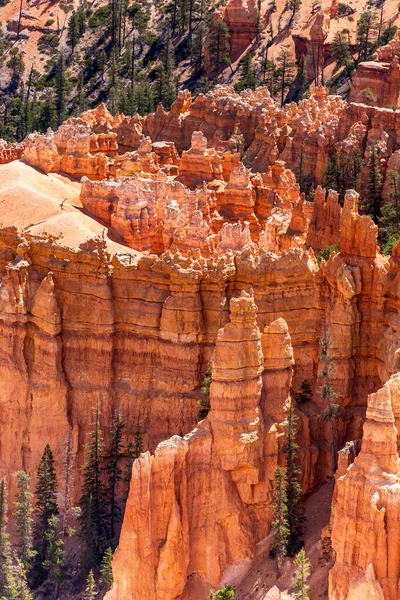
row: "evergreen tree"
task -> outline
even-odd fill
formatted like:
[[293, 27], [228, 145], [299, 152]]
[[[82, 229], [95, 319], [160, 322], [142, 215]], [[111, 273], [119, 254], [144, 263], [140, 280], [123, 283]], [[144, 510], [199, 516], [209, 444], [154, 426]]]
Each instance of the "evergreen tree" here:
[[65, 65], [64, 56], [60, 52], [57, 64], [56, 73], [56, 109], [58, 121], [59, 126], [65, 120], [66, 108], [66, 80]]
[[298, 428], [298, 420], [291, 402], [286, 406], [287, 416], [285, 423], [285, 427], [284, 442], [282, 447], [282, 451], [286, 460], [286, 490], [287, 512], [287, 522], [289, 533], [287, 544], [287, 549], [289, 554], [296, 552], [300, 547], [304, 518], [304, 511], [300, 499], [302, 491], [298, 479], [298, 475], [300, 471], [297, 465], [298, 453], [299, 446], [296, 441], [296, 437]]
[[287, 89], [292, 85], [294, 77], [294, 68], [295, 64], [291, 59], [291, 52], [287, 47], [282, 47], [278, 55], [276, 62], [277, 62], [279, 79], [280, 99], [281, 106], [283, 106], [285, 99]]
[[333, 154], [328, 156], [328, 163], [326, 168], [325, 173], [324, 187], [328, 190], [332, 189], [339, 192], [340, 186], [340, 171], [338, 166], [337, 155], [335, 151]]
[[248, 52], [242, 61], [240, 65], [241, 75], [239, 82], [234, 86], [236, 92], [240, 92], [246, 89], [250, 89], [254, 90], [257, 85], [257, 78], [252, 66], [252, 62], [253, 56], [252, 52]]
[[122, 438], [124, 425], [120, 412], [116, 409], [114, 416], [113, 425], [111, 433], [111, 441], [109, 451], [106, 460], [107, 464], [105, 469], [108, 476], [109, 485], [107, 492], [109, 509], [110, 529], [110, 540], [114, 540], [117, 519], [120, 514], [120, 510], [117, 503], [117, 489], [122, 477], [121, 462], [123, 458]]
[[383, 246], [382, 250], [383, 254], [391, 254], [394, 246], [396, 245], [400, 238], [400, 175], [396, 172], [392, 170], [388, 170], [386, 178], [390, 185], [389, 189], [388, 200], [382, 207], [381, 211], [380, 226], [380, 230], [382, 237]]
[[80, 532], [85, 541], [88, 555], [88, 560], [89, 564], [98, 561], [102, 555], [105, 541], [108, 537], [107, 523], [108, 517], [106, 507], [106, 496], [103, 481], [103, 437], [100, 425], [100, 411], [96, 409], [94, 415], [94, 419], [93, 428], [90, 434], [90, 439], [86, 447], [86, 459], [82, 468], [83, 474], [83, 478], [82, 495], [79, 502], [81, 513], [79, 517], [80, 527]]
[[378, 223], [380, 214], [380, 209], [382, 198], [381, 199], [382, 185], [382, 177], [380, 167], [380, 163], [377, 149], [375, 144], [372, 145], [368, 166], [368, 187], [364, 205], [364, 209], [371, 215], [376, 224]]
[[30, 481], [28, 474], [24, 471], [20, 470], [14, 474], [17, 482], [17, 487], [16, 500], [14, 504], [14, 517], [18, 535], [18, 555], [26, 571], [29, 571], [32, 565], [32, 562], [37, 553], [33, 548], [33, 521], [32, 512], [33, 514], [32, 500], [33, 494], [29, 491]]
[[336, 67], [339, 68], [344, 67], [345, 73], [351, 83], [352, 79], [352, 73], [356, 65], [351, 52], [350, 39], [348, 30], [344, 29], [344, 30], [337, 32], [334, 37], [332, 43], [332, 55], [336, 63]]
[[7, 530], [8, 518], [7, 514], [8, 508], [8, 503], [7, 498], [8, 494], [6, 481], [3, 477], [0, 484], [0, 598], [8, 599], [12, 597], [12, 591], [15, 584], [13, 577], [12, 566], [11, 547]]
[[138, 424], [135, 432], [134, 439], [134, 443], [128, 443], [125, 451], [126, 463], [126, 471], [124, 479], [124, 483], [126, 484], [126, 491], [125, 498], [127, 498], [129, 493], [129, 489], [132, 472], [132, 466], [134, 461], [139, 457], [142, 452], [143, 446], [142, 433], [141, 433], [139, 424]]
[[198, 415], [198, 419], [201, 420], [205, 418], [208, 414], [210, 410], [210, 391], [212, 380], [212, 368], [210, 363], [207, 369], [204, 377], [203, 384], [201, 389], [202, 399], [198, 401], [198, 409], [199, 407]]
[[310, 384], [308, 380], [304, 380], [301, 385], [299, 393], [296, 396], [296, 402], [300, 403], [304, 403], [308, 402], [312, 400], [312, 389]]
[[271, 556], [277, 559], [278, 568], [281, 568], [283, 558], [287, 555], [288, 549], [288, 543], [290, 534], [288, 520], [287, 495], [287, 478], [285, 470], [281, 467], [277, 467], [274, 479], [273, 502], [273, 518], [271, 528], [272, 539], [271, 546]]
[[330, 354], [331, 343], [330, 338], [325, 331], [320, 341], [320, 358], [323, 363], [323, 367], [322, 376], [324, 380], [324, 383], [321, 389], [322, 398], [326, 401], [327, 407], [325, 411], [321, 415], [321, 419], [329, 421], [330, 431], [331, 460], [332, 462], [332, 476], [334, 476], [336, 469], [336, 455], [334, 431], [334, 421], [340, 410], [340, 406], [335, 401], [338, 395], [333, 389], [332, 380], [332, 376], [334, 364], [334, 359]]
[[310, 575], [311, 565], [306, 555], [304, 548], [302, 548], [297, 554], [295, 558], [295, 571], [294, 575], [292, 579], [292, 585], [293, 591], [292, 595], [294, 600], [309, 600], [308, 592], [310, 587], [307, 583]]
[[97, 597], [97, 590], [94, 578], [93, 571], [91, 569], [87, 578], [85, 591], [83, 595], [83, 600], [95, 600]]
[[105, 594], [111, 587], [113, 583], [112, 561], [113, 555], [111, 547], [109, 547], [104, 554], [101, 565], [100, 574], [100, 583], [103, 594]]
[[51, 517], [58, 514], [57, 497], [57, 481], [53, 454], [49, 444], [47, 444], [40, 462], [37, 473], [37, 483], [35, 493], [35, 507], [34, 511], [35, 517], [35, 539], [38, 549], [38, 558], [42, 564], [48, 559], [48, 541], [46, 535], [48, 530]]
[[366, 61], [373, 48], [373, 42], [374, 34], [377, 30], [376, 15], [370, 11], [363, 11], [357, 24], [357, 47], [358, 57], [357, 62], [361, 61]]
[[208, 47], [210, 54], [213, 58], [213, 63], [215, 66], [215, 73], [217, 78], [221, 73], [225, 67], [230, 65], [229, 49], [230, 51], [229, 42], [229, 37], [230, 37], [226, 23], [222, 20], [218, 20], [214, 25], [214, 27], [210, 34]]
[[45, 534], [47, 545], [47, 557], [43, 564], [43, 566], [47, 574], [48, 581], [52, 584], [56, 593], [55, 598], [57, 599], [60, 585], [67, 579], [65, 568], [64, 559], [65, 554], [64, 547], [64, 540], [59, 525], [59, 518], [54, 514], [50, 517], [48, 527]]
[[10, 581], [11, 585], [9, 588], [9, 596], [6, 596], [7, 600], [32, 600], [32, 595], [27, 581], [26, 572], [25, 568], [22, 562], [15, 553], [12, 558], [11, 571], [11, 579]]

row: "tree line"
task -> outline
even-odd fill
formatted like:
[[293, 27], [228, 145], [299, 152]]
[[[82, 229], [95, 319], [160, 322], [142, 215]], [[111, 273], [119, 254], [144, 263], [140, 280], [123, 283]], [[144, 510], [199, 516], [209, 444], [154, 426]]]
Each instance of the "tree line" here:
[[[75, 588], [85, 588], [82, 597], [86, 600], [103, 597], [112, 584], [112, 556], [118, 540], [118, 530], [121, 523], [128, 490], [133, 461], [140, 455], [142, 448], [142, 435], [138, 427], [135, 433], [134, 441], [124, 444], [123, 439], [124, 422], [119, 411], [115, 412], [112, 424], [109, 447], [104, 447], [99, 410], [95, 410], [93, 418], [93, 424], [86, 447], [84, 463], [82, 467], [83, 485], [78, 505], [73, 507], [71, 498], [73, 457], [72, 452], [72, 437], [70, 432], [65, 449], [61, 483], [57, 476], [53, 451], [47, 443], [37, 470], [35, 491], [31, 491], [30, 477], [23, 469], [14, 474], [17, 489], [13, 506], [13, 524], [16, 532], [14, 544], [10, 541], [8, 517], [8, 491], [5, 477], [0, 482], [0, 599], [5, 600], [32, 600], [32, 592], [39, 589], [49, 597], [58, 598], [62, 587], [68, 582]], [[80, 549], [77, 561], [73, 550], [77, 543]], [[59, 507], [58, 496], [63, 497], [63, 504]]]

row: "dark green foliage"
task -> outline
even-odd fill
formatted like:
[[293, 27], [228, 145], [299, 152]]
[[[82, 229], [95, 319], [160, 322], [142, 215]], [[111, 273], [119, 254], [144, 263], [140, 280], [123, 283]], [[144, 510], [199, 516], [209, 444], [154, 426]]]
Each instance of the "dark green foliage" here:
[[323, 364], [322, 378], [324, 382], [321, 389], [321, 395], [326, 404], [326, 408], [321, 414], [321, 419], [329, 422], [330, 430], [331, 461], [332, 463], [332, 476], [334, 476], [336, 469], [336, 454], [334, 430], [334, 424], [336, 417], [340, 411], [340, 406], [335, 402], [339, 394], [333, 390], [332, 378], [334, 367], [334, 359], [330, 352], [331, 346], [331, 341], [326, 331], [320, 341], [320, 359]]
[[375, 14], [369, 11], [363, 11], [357, 24], [357, 45], [358, 61], [365, 61], [371, 53], [374, 47], [374, 42], [376, 37], [377, 25], [377, 18]]
[[201, 393], [203, 397], [198, 401], [198, 409], [199, 407], [198, 415], [198, 419], [201, 420], [207, 417], [208, 413], [210, 410], [210, 389], [212, 381], [212, 368], [210, 363], [207, 369], [204, 377], [203, 384], [201, 389]]
[[86, 459], [82, 468], [83, 474], [83, 478], [82, 495], [79, 501], [79, 505], [81, 512], [79, 517], [80, 529], [80, 533], [84, 540], [86, 545], [86, 558], [88, 565], [95, 564], [100, 561], [104, 551], [106, 543], [109, 537], [106, 495], [103, 479], [103, 437], [100, 422], [100, 413], [97, 408], [94, 412], [93, 428], [90, 434], [88, 443], [86, 446]]
[[21, 470], [15, 473], [15, 477], [17, 482], [17, 487], [16, 500], [14, 504], [14, 518], [18, 534], [17, 551], [20, 559], [24, 567], [27, 571], [31, 568], [33, 560], [37, 553], [33, 548], [33, 513], [32, 500], [33, 494], [29, 491], [30, 479], [27, 473]]
[[400, 238], [400, 176], [396, 171], [390, 170], [386, 174], [389, 185], [389, 193], [386, 203], [381, 207], [380, 227], [380, 231], [382, 239], [382, 252], [385, 254], [390, 254]]
[[254, 90], [257, 85], [257, 78], [254, 70], [252, 64], [253, 54], [250, 52], [248, 52], [242, 61], [240, 65], [241, 75], [239, 82], [235, 84], [234, 88], [236, 92], [240, 92], [246, 89], [250, 89]]
[[310, 587], [307, 583], [310, 576], [311, 566], [310, 562], [307, 557], [307, 556], [303, 547], [297, 554], [295, 558], [295, 571], [294, 575], [292, 579], [292, 585], [293, 591], [292, 596], [294, 600], [309, 600], [308, 594]]
[[276, 74], [279, 80], [280, 99], [281, 107], [284, 104], [287, 90], [290, 88], [293, 83], [294, 79], [295, 71], [295, 64], [292, 60], [292, 53], [287, 47], [282, 47], [278, 55], [276, 60], [277, 70]]
[[51, 517], [58, 515], [57, 496], [57, 481], [53, 454], [49, 444], [47, 443], [37, 471], [37, 483], [35, 493], [35, 505], [34, 509], [35, 519], [35, 533], [34, 538], [37, 549], [38, 549], [36, 573], [39, 577], [44, 575], [42, 566], [48, 558], [49, 543], [46, 534], [49, 528], [50, 521]]
[[111, 433], [111, 441], [109, 450], [105, 459], [105, 471], [107, 475], [108, 485], [106, 492], [109, 516], [110, 541], [113, 541], [116, 533], [116, 525], [121, 512], [117, 502], [117, 495], [118, 487], [122, 479], [122, 474], [121, 463], [124, 457], [123, 448], [123, 440], [122, 440], [124, 425], [120, 412], [117, 410], [114, 415], [113, 425]]
[[364, 197], [363, 209], [367, 214], [371, 215], [376, 224], [379, 222], [380, 210], [382, 199], [381, 195], [382, 189], [382, 179], [379, 156], [377, 148], [375, 144], [373, 144], [371, 150], [368, 165], [368, 186], [365, 198]]
[[213, 63], [215, 67], [215, 74], [217, 78], [225, 68], [230, 65], [229, 50], [229, 37], [230, 37], [226, 23], [219, 19], [214, 25], [209, 37], [209, 43], [208, 47], [210, 54], [213, 59]]
[[139, 423], [134, 436], [134, 443], [130, 442], [128, 443], [124, 453], [126, 461], [126, 470], [125, 475], [123, 481], [126, 487], [125, 498], [127, 498], [129, 492], [129, 488], [132, 472], [132, 467], [133, 463], [140, 455], [142, 453], [143, 447], [142, 432], [141, 434]]
[[101, 565], [100, 574], [100, 582], [101, 590], [103, 595], [110, 589], [113, 583], [112, 562], [113, 555], [111, 547], [109, 547], [104, 554]]
[[285, 423], [285, 428], [284, 441], [282, 449], [286, 462], [286, 490], [287, 512], [287, 523], [289, 534], [287, 541], [287, 553], [291, 555], [298, 551], [301, 546], [301, 541], [304, 518], [304, 510], [300, 500], [302, 492], [298, 479], [300, 471], [297, 465], [299, 447], [296, 441], [296, 437], [298, 428], [298, 420], [293, 406], [290, 401], [287, 407], [287, 417]]
[[285, 469], [281, 467], [276, 468], [274, 480], [273, 505], [273, 518], [271, 528], [271, 535], [272, 537], [270, 555], [276, 559], [280, 570], [282, 562], [288, 551], [287, 547], [290, 534], [288, 520], [287, 493], [287, 478]]
[[325, 172], [325, 176], [324, 187], [328, 190], [332, 189], [338, 192], [340, 202], [343, 203], [346, 191], [350, 189], [359, 190], [359, 177], [363, 163], [363, 156], [360, 148], [356, 147], [351, 149], [349, 154], [340, 153], [339, 155], [335, 152], [328, 157], [328, 163]]
[[339, 244], [335, 244], [333, 245], [327, 246], [321, 250], [317, 258], [318, 263], [320, 264], [322, 260], [327, 261], [328, 261], [331, 255], [339, 252]]
[[304, 380], [301, 385], [300, 390], [297, 394], [296, 397], [296, 402], [303, 404], [308, 402], [312, 400], [312, 389], [310, 384], [308, 380]]

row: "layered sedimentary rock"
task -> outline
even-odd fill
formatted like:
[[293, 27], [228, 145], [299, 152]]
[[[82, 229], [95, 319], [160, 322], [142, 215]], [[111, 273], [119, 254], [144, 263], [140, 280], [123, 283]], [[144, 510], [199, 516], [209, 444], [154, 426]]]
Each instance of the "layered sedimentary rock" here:
[[218, 585], [226, 567], [252, 557], [255, 544], [267, 534], [271, 520], [271, 503], [272, 483], [278, 455], [277, 419], [282, 418], [292, 376], [293, 354], [286, 324], [282, 318], [274, 322], [261, 334], [256, 323], [256, 308], [252, 296], [243, 291], [240, 296], [231, 300], [230, 322], [219, 332], [212, 361], [211, 411], [193, 432], [182, 438], [176, 436], [158, 446], [154, 455], [144, 454], [135, 462], [124, 524], [113, 568], [115, 584], [106, 598], [141, 598], [173, 600], [184, 594], [189, 573], [196, 573], [196, 578], [214, 586]]
[[387, 107], [396, 108], [400, 106], [400, 35], [398, 32], [394, 39], [390, 41], [388, 45], [378, 48], [376, 61], [364, 62], [359, 64], [353, 78], [350, 96], [350, 100], [354, 102], [371, 103], [381, 107]]
[[367, 599], [398, 600], [400, 592], [400, 556], [398, 551], [400, 544], [400, 462], [398, 453], [399, 439], [397, 428], [400, 402], [400, 375], [394, 375], [383, 388], [369, 397], [361, 451], [347, 471], [337, 482], [337, 494], [333, 509], [332, 542], [336, 557], [336, 563], [330, 574], [330, 585], [329, 596], [331, 600], [363, 600]]
[[5, 164], [10, 162], [21, 158], [24, 150], [24, 144], [10, 143], [0, 139], [0, 164]]

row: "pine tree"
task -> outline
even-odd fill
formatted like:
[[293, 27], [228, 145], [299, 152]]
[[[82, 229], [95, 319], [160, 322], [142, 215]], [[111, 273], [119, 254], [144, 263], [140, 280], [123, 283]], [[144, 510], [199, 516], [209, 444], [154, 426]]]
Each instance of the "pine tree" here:
[[198, 419], [201, 420], [207, 417], [211, 407], [210, 404], [210, 391], [212, 380], [212, 368], [210, 363], [207, 369], [203, 381], [203, 385], [201, 389], [202, 398], [198, 402], [198, 409], [199, 407], [198, 415]]
[[100, 582], [101, 588], [103, 593], [106, 593], [111, 587], [113, 583], [112, 561], [113, 555], [111, 547], [109, 547], [104, 554], [101, 565], [100, 574]]
[[336, 455], [334, 431], [334, 421], [340, 410], [340, 406], [335, 401], [338, 395], [333, 389], [332, 378], [334, 358], [330, 355], [331, 341], [325, 330], [325, 332], [320, 341], [320, 358], [323, 363], [323, 369], [322, 376], [324, 380], [324, 383], [321, 389], [322, 398], [327, 402], [327, 409], [321, 414], [321, 418], [326, 421], [329, 421], [330, 431], [331, 461], [332, 461], [332, 476], [334, 476], [336, 469]]
[[80, 532], [85, 541], [87, 549], [89, 563], [98, 561], [102, 555], [105, 541], [108, 537], [107, 524], [106, 496], [103, 481], [103, 437], [100, 425], [100, 413], [97, 408], [94, 414], [93, 428], [90, 434], [90, 439], [86, 447], [86, 461], [82, 468], [83, 474], [83, 480], [82, 495], [79, 502], [81, 513], [79, 517], [80, 527]]
[[139, 424], [138, 424], [135, 432], [134, 439], [134, 443], [128, 442], [125, 452], [126, 464], [126, 471], [124, 481], [126, 488], [125, 498], [127, 498], [129, 493], [129, 489], [132, 472], [132, 466], [134, 461], [139, 457], [142, 452], [143, 446], [142, 433], [141, 433]]
[[11, 592], [15, 582], [13, 579], [12, 566], [11, 547], [7, 530], [8, 519], [7, 515], [8, 507], [7, 497], [8, 495], [7, 486], [5, 478], [2, 478], [0, 485], [0, 598], [11, 598]]
[[295, 64], [291, 59], [291, 52], [287, 47], [282, 47], [280, 51], [276, 60], [277, 64], [280, 83], [279, 87], [280, 89], [280, 100], [281, 106], [283, 106], [287, 89], [291, 86], [293, 82], [294, 72], [294, 68]]
[[57, 481], [53, 454], [49, 444], [47, 444], [40, 462], [37, 473], [37, 483], [35, 493], [35, 507], [34, 511], [36, 519], [35, 528], [35, 539], [38, 549], [38, 558], [42, 564], [48, 559], [48, 541], [45, 534], [48, 530], [51, 517], [58, 514], [57, 495]]
[[213, 58], [213, 63], [215, 66], [215, 72], [217, 78], [226, 66], [229, 66], [231, 62], [229, 55], [229, 36], [228, 28], [225, 22], [219, 19], [214, 25], [214, 27], [210, 34], [208, 47], [210, 54]]
[[283, 558], [287, 555], [288, 549], [288, 543], [290, 534], [288, 520], [287, 497], [287, 478], [285, 469], [281, 467], [277, 467], [274, 479], [273, 502], [273, 518], [271, 528], [272, 539], [271, 546], [271, 556], [277, 559], [278, 569], [281, 568]]
[[297, 554], [295, 558], [295, 571], [294, 575], [292, 579], [292, 585], [293, 591], [292, 596], [294, 600], [309, 600], [308, 592], [310, 587], [307, 583], [310, 575], [311, 565], [306, 555], [304, 548], [302, 548]]
[[9, 588], [9, 596], [7, 596], [7, 600], [32, 600], [32, 596], [27, 580], [26, 571], [24, 566], [22, 562], [16, 554], [13, 554], [12, 559], [11, 567], [10, 572], [11, 570], [11, 585]]
[[117, 503], [117, 489], [122, 477], [121, 462], [123, 458], [122, 439], [124, 424], [119, 410], [115, 410], [113, 425], [111, 433], [111, 441], [109, 451], [106, 460], [107, 465], [105, 470], [108, 476], [109, 485], [107, 491], [109, 509], [110, 529], [110, 540], [114, 540], [117, 519], [120, 514], [120, 510]]
[[65, 65], [64, 56], [60, 52], [57, 64], [56, 73], [56, 108], [58, 120], [58, 126], [65, 120], [66, 106], [66, 82]]
[[97, 590], [94, 578], [93, 571], [91, 569], [87, 578], [85, 591], [82, 598], [84, 600], [95, 600], [97, 597]]
[[236, 92], [240, 92], [246, 89], [250, 89], [254, 90], [257, 85], [257, 79], [254, 71], [252, 67], [252, 62], [253, 56], [252, 52], [248, 52], [242, 61], [240, 65], [241, 75], [239, 82], [234, 86]]
[[45, 534], [47, 545], [47, 557], [43, 564], [43, 566], [47, 574], [48, 581], [53, 584], [56, 600], [58, 597], [59, 586], [67, 579], [65, 569], [64, 558], [65, 554], [64, 547], [64, 540], [59, 525], [59, 518], [54, 514], [50, 517], [48, 527]]
[[16, 500], [14, 504], [14, 517], [18, 535], [18, 555], [26, 571], [29, 571], [32, 565], [32, 562], [37, 553], [33, 548], [33, 521], [32, 512], [33, 514], [32, 500], [33, 494], [29, 491], [30, 481], [28, 474], [24, 471], [20, 470], [14, 474], [17, 481], [17, 487]]
[[357, 24], [357, 47], [358, 55], [357, 62], [361, 61], [366, 61], [373, 48], [373, 38], [377, 28], [377, 18], [375, 14], [370, 11], [363, 11]]
[[352, 55], [348, 30], [345, 29], [336, 33], [333, 39], [331, 49], [333, 57], [336, 63], [337, 68], [344, 67], [345, 73], [351, 83], [352, 79], [352, 72], [356, 66]]
[[368, 187], [365, 202], [365, 208], [372, 217], [376, 224], [378, 223], [380, 214], [380, 209], [382, 198], [381, 199], [382, 185], [382, 177], [380, 167], [380, 163], [377, 149], [375, 144], [372, 145], [368, 166]]
[[337, 155], [335, 151], [333, 154], [329, 155], [328, 159], [328, 163], [325, 172], [325, 176], [324, 187], [328, 190], [334, 190], [339, 192], [340, 186], [340, 173], [338, 165]]
[[297, 465], [298, 453], [299, 446], [296, 441], [296, 437], [298, 428], [298, 420], [291, 402], [289, 402], [286, 408], [287, 416], [285, 423], [285, 427], [284, 442], [282, 447], [282, 451], [286, 460], [286, 490], [287, 512], [287, 521], [289, 532], [287, 544], [287, 549], [289, 554], [296, 552], [300, 546], [304, 519], [304, 511], [300, 499], [302, 491], [298, 479], [298, 475], [300, 471]]

